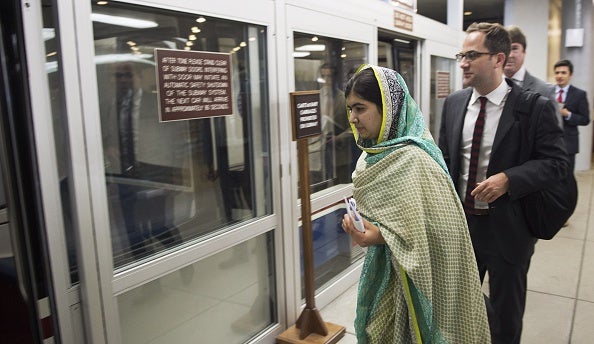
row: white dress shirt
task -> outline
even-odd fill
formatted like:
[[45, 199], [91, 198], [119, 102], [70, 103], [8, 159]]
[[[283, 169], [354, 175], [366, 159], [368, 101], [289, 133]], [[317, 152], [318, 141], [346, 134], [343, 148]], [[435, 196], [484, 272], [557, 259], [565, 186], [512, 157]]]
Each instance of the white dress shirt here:
[[[562, 98], [562, 102], [559, 104], [564, 104], [566, 101], [567, 93], [570, 86], [568, 83], [566, 86], [562, 88], [558, 85], [555, 85], [555, 101], [559, 102], [558, 101], [557, 98], [558, 100], [560, 90], [563, 90], [563, 92], [561, 96]], [[566, 121], [570, 119], [572, 114], [573, 113], [569, 112], [568, 116], [563, 119], [566, 120]], [[564, 106], [562, 105], [560, 105], [560, 108]]]
[[[476, 180], [477, 183], [485, 180], [487, 169], [496, 132], [505, 102], [511, 88], [503, 79], [500, 85], [490, 93], [484, 96], [487, 98], [485, 120], [479, 156]], [[481, 96], [475, 89], [471, 96], [467, 109], [462, 132], [460, 148], [462, 157], [460, 174], [458, 182], [458, 192], [462, 200], [465, 198], [471, 151], [474, 128], [480, 109], [480, 101], [477, 99]], [[475, 201], [475, 208], [484, 209], [488, 208], [487, 202]]]
[[523, 87], [524, 80], [527, 69], [526, 69], [525, 65], [522, 65], [518, 71], [513, 75], [511, 79], [517, 84], [522, 87]]

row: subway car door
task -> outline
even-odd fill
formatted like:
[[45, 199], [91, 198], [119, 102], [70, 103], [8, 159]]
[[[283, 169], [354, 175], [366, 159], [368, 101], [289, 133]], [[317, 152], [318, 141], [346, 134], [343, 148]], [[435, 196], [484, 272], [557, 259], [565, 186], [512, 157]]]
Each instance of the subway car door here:
[[[50, 96], [43, 93], [44, 87], [36, 81], [44, 78], [43, 63], [30, 65], [30, 58], [35, 58], [36, 52], [27, 49], [24, 18], [39, 14], [38, 8], [33, 9], [17, 1], [5, 1], [0, 3], [0, 79], [2, 83], [0, 101], [0, 299], [0, 343], [48, 343], [73, 342], [69, 334], [63, 335], [64, 328], [72, 330], [66, 297], [65, 276], [59, 277], [62, 254], [53, 255], [62, 236], [51, 234], [57, 218], [59, 222], [60, 209], [48, 205], [55, 202], [57, 193], [53, 195], [48, 183], [56, 174], [47, 169], [48, 156], [52, 154], [40, 125], [48, 124], [39, 122], [35, 113]], [[42, 32], [41, 27], [31, 24], [28, 29]], [[41, 156], [40, 145], [44, 148]]]
[[[87, 165], [88, 173], [73, 173], [74, 177], [86, 178], [87, 192], [74, 188], [77, 199], [90, 202], [88, 216], [78, 218], [89, 222], [77, 224], [80, 247], [80, 272], [86, 273], [95, 266], [97, 279], [87, 273], [81, 281], [91, 280], [97, 284], [97, 293], [87, 289], [93, 284], [88, 282], [80, 292], [100, 296], [95, 306], [102, 310], [102, 323], [85, 323], [85, 329], [105, 330], [101, 341], [112, 343], [216, 343], [271, 342], [282, 329], [283, 273], [278, 262], [282, 245], [272, 187], [277, 173], [271, 168], [276, 158], [271, 156], [269, 97], [272, 68], [270, 42], [275, 3], [268, 1], [230, 2], [169, 0], [129, 1], [77, 1], [69, 1], [74, 9], [72, 21], [76, 42], [62, 48], [75, 50], [76, 76], [65, 82], [79, 81], [67, 100], [78, 98], [81, 112], [68, 112], [68, 117], [79, 116], [80, 128], [69, 128], [73, 162]], [[217, 114], [214, 106], [220, 96], [230, 103], [231, 112]], [[171, 118], [190, 108], [188, 117]], [[157, 50], [168, 55], [166, 60], [158, 57]], [[223, 85], [231, 87], [222, 97]], [[85, 315], [94, 309], [90, 307], [83, 310]], [[159, 73], [167, 82], [158, 82]]]

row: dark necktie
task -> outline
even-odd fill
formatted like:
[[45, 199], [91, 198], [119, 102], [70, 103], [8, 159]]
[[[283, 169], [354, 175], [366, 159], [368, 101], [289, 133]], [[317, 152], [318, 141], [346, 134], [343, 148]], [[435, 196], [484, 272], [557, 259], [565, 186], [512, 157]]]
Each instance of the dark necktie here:
[[474, 128], [472, 140], [471, 152], [467, 187], [464, 202], [464, 207], [467, 213], [473, 214], [475, 210], [474, 197], [470, 195], [476, 184], [476, 177], [478, 166], [479, 155], [485, 120], [486, 107], [487, 97], [479, 97], [481, 104], [480, 109]]
[[562, 103], [563, 103], [563, 89], [560, 89], [558, 94], [557, 101], [557, 102]]
[[118, 109], [119, 120], [120, 158], [122, 174], [131, 174], [133, 171], [133, 167], [135, 162], [133, 130], [132, 126], [132, 113], [133, 103], [131, 95], [127, 95], [118, 100], [119, 111]]

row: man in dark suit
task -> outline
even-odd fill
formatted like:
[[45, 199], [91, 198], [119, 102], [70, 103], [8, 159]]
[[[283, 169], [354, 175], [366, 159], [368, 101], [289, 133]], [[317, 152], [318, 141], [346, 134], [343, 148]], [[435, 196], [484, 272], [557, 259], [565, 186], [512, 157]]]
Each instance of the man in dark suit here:
[[[528, 72], [525, 64], [526, 50], [527, 44], [525, 36], [518, 26], [513, 25], [506, 28], [510, 36], [511, 42], [511, 49], [504, 70], [505, 76], [511, 79], [517, 84], [526, 90], [540, 93], [542, 95], [548, 98], [553, 102], [554, 101], [555, 91], [554, 85], [547, 83], [542, 80], [537, 78]], [[559, 125], [562, 126], [561, 116], [559, 111], [557, 110]]]
[[514, 107], [523, 90], [510, 80], [503, 77], [503, 70], [511, 45], [508, 33], [501, 24], [475, 23], [468, 27], [461, 53], [456, 55], [463, 72], [463, 83], [466, 88], [449, 95], [444, 103], [439, 139], [439, 144], [456, 188], [463, 201], [470, 233], [474, 248], [481, 280], [489, 273], [489, 293], [488, 306], [493, 343], [511, 344], [520, 342], [525, 305], [528, 269], [536, 240], [529, 231], [518, 199], [566, 176], [567, 170], [567, 156], [563, 143], [562, 132], [557, 123], [553, 106], [545, 97], [539, 97], [530, 116], [538, 117], [532, 160], [521, 163], [519, 147], [523, 132], [515, 115]]
[[589, 106], [586, 92], [569, 84], [573, 71], [573, 64], [568, 60], [560, 60], [554, 66], [554, 70], [556, 83], [555, 90], [555, 98], [560, 105], [559, 106], [562, 117], [566, 148], [569, 155], [570, 163], [570, 167], [569, 171], [573, 173], [575, 165], [575, 156], [579, 151], [579, 132], [577, 126], [582, 125], [587, 125], [590, 123], [589, 110]]

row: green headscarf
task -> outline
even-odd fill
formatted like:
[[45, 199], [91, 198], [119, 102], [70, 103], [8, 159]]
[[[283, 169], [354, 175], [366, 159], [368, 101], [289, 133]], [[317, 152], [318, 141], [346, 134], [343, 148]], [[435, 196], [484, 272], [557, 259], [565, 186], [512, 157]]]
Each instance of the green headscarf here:
[[358, 147], [369, 154], [366, 159], [367, 163], [372, 164], [378, 161], [391, 152], [410, 143], [416, 144], [426, 152], [447, 172], [446, 166], [441, 152], [435, 143], [430, 133], [426, 128], [423, 116], [418, 106], [410, 94], [405, 82], [399, 73], [390, 69], [373, 65], [365, 64], [357, 69], [357, 74], [365, 69], [371, 68], [378, 82], [382, 97], [382, 123], [379, 136], [376, 140], [358, 138], [359, 134], [352, 122], [351, 127]]

